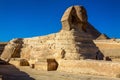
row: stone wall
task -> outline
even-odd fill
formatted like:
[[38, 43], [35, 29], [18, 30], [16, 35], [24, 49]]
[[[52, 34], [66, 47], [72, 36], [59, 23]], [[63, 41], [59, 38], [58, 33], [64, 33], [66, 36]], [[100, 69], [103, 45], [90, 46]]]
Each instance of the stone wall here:
[[47, 59], [49, 57], [54, 57], [52, 56], [55, 52], [54, 48], [55, 50], [55, 42], [54, 37], [55, 39], [56, 34], [50, 34], [50, 35], [38, 37], [28, 38], [24, 38], [23, 43], [24, 41], [23, 48], [21, 50], [21, 58], [27, 59], [30, 60], [45, 59]]
[[109, 40], [94, 40], [94, 42], [99, 49], [103, 54], [105, 57], [108, 57], [112, 59], [112, 61], [120, 61], [120, 41], [118, 41], [111, 39], [107, 39]]
[[105, 76], [114, 77], [115, 77], [119, 75], [120, 75], [120, 63], [116, 62], [104, 61], [88, 60], [58, 60], [59, 66], [57, 70], [60, 71], [70, 72], [80, 74], [78, 73], [82, 74], [80, 73], [84, 74], [97, 75]]

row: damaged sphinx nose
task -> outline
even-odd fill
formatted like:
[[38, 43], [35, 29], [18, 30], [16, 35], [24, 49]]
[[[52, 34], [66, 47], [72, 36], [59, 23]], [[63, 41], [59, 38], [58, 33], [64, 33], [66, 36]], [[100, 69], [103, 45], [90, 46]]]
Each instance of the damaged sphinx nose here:
[[61, 20], [62, 24], [62, 29], [64, 30], [68, 30], [68, 31], [72, 29], [74, 29], [84, 31], [86, 32], [87, 20], [87, 13], [84, 7], [82, 6], [71, 6], [73, 7], [69, 7], [64, 13]]

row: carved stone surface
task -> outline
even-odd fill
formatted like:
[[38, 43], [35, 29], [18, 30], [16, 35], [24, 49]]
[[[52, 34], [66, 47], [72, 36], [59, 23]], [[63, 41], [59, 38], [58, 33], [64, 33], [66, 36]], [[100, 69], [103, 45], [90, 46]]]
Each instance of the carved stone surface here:
[[5, 61], [8, 62], [11, 58], [12, 57], [20, 57], [20, 51], [22, 50], [20, 50], [22, 46], [22, 39], [14, 39], [12, 40], [6, 45], [4, 50], [0, 58]]
[[65, 30], [69, 30], [74, 29], [78, 30], [79, 29], [83, 31], [86, 31], [87, 21], [87, 14], [85, 8], [82, 6], [73, 6], [69, 8], [68, 8], [63, 15], [61, 20], [62, 24], [62, 29]]
[[90, 37], [93, 39], [95, 39], [99, 36], [100, 36], [101, 33], [94, 28], [87, 20], [88, 19], [86, 10], [85, 9], [83, 6], [71, 6], [73, 7], [69, 7], [64, 13], [61, 19], [62, 26], [62, 30], [66, 30], [71, 31], [69, 30], [75, 29], [75, 31], [83, 32], [83, 31], [92, 36]]

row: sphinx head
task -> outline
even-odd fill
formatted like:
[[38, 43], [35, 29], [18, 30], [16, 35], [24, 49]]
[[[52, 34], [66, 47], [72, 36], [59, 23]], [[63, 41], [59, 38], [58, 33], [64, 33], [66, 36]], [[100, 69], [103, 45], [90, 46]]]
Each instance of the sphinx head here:
[[86, 31], [87, 21], [87, 14], [85, 8], [82, 6], [71, 6], [73, 7], [69, 7], [64, 13], [61, 20], [62, 24], [62, 29], [65, 30], [69, 30], [74, 29], [84, 31]]

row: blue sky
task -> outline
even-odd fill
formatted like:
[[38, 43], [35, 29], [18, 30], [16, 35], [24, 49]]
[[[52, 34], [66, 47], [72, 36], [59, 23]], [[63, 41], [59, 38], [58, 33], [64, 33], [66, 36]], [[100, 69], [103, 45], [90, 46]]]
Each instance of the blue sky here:
[[102, 33], [104, 33], [108, 35], [109, 37], [120, 38], [120, 0], [0, 0], [0, 29], [1, 27], [0, 34], [0, 41], [8, 41], [14, 38], [23, 38], [37, 36], [45, 35], [58, 32], [61, 28], [61, 24], [60, 20], [64, 12], [69, 6], [76, 5], [82, 5], [86, 8], [88, 15], [88, 21], [97, 29]]

